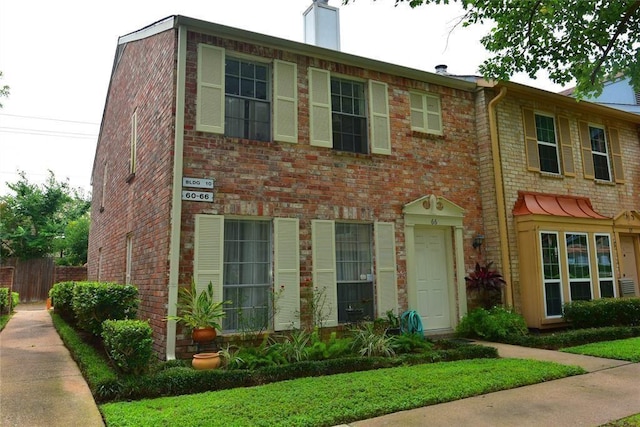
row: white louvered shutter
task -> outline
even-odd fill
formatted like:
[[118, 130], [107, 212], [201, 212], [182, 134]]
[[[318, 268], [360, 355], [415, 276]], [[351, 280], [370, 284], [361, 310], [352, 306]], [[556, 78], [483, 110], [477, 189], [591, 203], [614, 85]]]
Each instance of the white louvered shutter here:
[[314, 146], [332, 148], [332, 134], [330, 94], [330, 72], [321, 69], [309, 68], [309, 98], [310, 144]]
[[378, 310], [377, 317], [384, 317], [385, 313], [390, 310], [397, 314], [398, 303], [397, 296], [396, 257], [395, 246], [395, 228], [393, 223], [377, 222], [374, 224], [376, 263], [377, 305]]
[[298, 117], [297, 64], [278, 60], [274, 60], [274, 140], [279, 141], [293, 143], [298, 143]]
[[391, 153], [391, 146], [390, 127], [389, 114], [388, 91], [386, 83], [374, 81], [369, 81], [369, 86], [371, 129], [371, 141], [372, 153], [390, 155]]
[[337, 291], [336, 265], [335, 248], [335, 226], [333, 221], [325, 220], [312, 220], [312, 251], [313, 273], [313, 286], [321, 291], [325, 292], [326, 298], [325, 310], [322, 317], [326, 319], [324, 326], [328, 327], [337, 326], [338, 322]]
[[197, 84], [196, 128], [199, 131], [224, 134], [225, 78], [225, 49], [204, 44], [198, 44]]
[[222, 301], [223, 295], [223, 258], [224, 236], [224, 217], [217, 215], [196, 215], [195, 220], [194, 275], [194, 281], [199, 292], [207, 288], [210, 281], [213, 285], [214, 295], [216, 301]]
[[274, 292], [279, 293], [273, 326], [276, 331], [300, 327], [299, 317], [300, 309], [300, 265], [299, 256], [300, 252], [299, 237], [299, 220], [295, 218], [275, 218], [274, 223], [274, 273]]

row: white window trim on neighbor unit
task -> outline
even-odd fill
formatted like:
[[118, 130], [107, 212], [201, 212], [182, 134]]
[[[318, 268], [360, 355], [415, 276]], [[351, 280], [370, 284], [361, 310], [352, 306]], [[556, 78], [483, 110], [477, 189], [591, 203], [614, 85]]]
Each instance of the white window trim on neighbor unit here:
[[[271, 326], [276, 330], [287, 330], [292, 328], [299, 328], [300, 299], [299, 240], [299, 220], [295, 218], [241, 218], [234, 217], [230, 219], [242, 219], [254, 221], [268, 221], [273, 225], [273, 230], [271, 242], [273, 251], [272, 268], [273, 273], [271, 286], [278, 294], [277, 309]], [[224, 278], [225, 216], [217, 215], [197, 214], [195, 219], [194, 268], [193, 273], [196, 286], [199, 291], [206, 288], [211, 281], [216, 300], [222, 301], [224, 293]]]
[[[220, 134], [225, 134], [225, 106], [226, 102], [225, 83], [225, 72], [226, 52], [224, 48], [200, 43], [198, 47], [196, 118], [196, 131]], [[293, 143], [298, 143], [298, 101], [297, 78], [297, 64], [279, 60], [267, 61], [263, 58], [253, 57], [243, 54], [232, 54], [233, 58], [271, 65], [271, 73], [268, 73], [268, 97], [271, 111], [269, 115], [271, 134], [268, 140]]]
[[[333, 113], [331, 103], [331, 73], [326, 70], [309, 67], [308, 72], [310, 131], [310, 144], [317, 147], [334, 148], [332, 118]], [[369, 152], [374, 154], [391, 155], [391, 147], [388, 90], [387, 83], [370, 80], [366, 83], [365, 92], [369, 98], [364, 100], [368, 105], [367, 111], [368, 135]], [[345, 78], [357, 81], [359, 80], [347, 77]], [[337, 75], [335, 77], [343, 78], [343, 76]]]
[[442, 116], [441, 101], [438, 95], [414, 91], [409, 92], [411, 111], [411, 129], [414, 131], [438, 135], [443, 135]]
[[[622, 154], [618, 129], [604, 126], [603, 125], [580, 121], [579, 126], [583, 166], [584, 178], [599, 181], [606, 182], [625, 183], [624, 171], [622, 159]], [[596, 176], [594, 161], [595, 156], [606, 156], [609, 178], [605, 179]], [[605, 141], [605, 152], [593, 150], [591, 134], [591, 129], [595, 129], [602, 130]]]
[[126, 252], [125, 275], [125, 284], [132, 284], [132, 266], [133, 244], [133, 236], [131, 232], [126, 235]]
[[[549, 315], [547, 285], [553, 285], [558, 286], [560, 293], [560, 308], [567, 301], [572, 301], [572, 287], [582, 282], [589, 282], [589, 299], [604, 298], [602, 289], [605, 284], [612, 287], [613, 298], [618, 298], [618, 292], [616, 288], [614, 265], [612, 255], [612, 236], [607, 233], [594, 233], [566, 231], [539, 231], [542, 277], [543, 281], [542, 286], [545, 312], [545, 319], [562, 318], [562, 312], [555, 314]], [[588, 271], [588, 277], [571, 277], [571, 267], [567, 239], [571, 236], [582, 237], [586, 247], [586, 267]], [[545, 277], [544, 251], [542, 245], [545, 234], [555, 236], [556, 241], [555, 256], [557, 261], [558, 277]], [[608, 253], [598, 254], [598, 237], [607, 239], [608, 247]], [[605, 275], [601, 275], [599, 267], [602, 261], [600, 255], [606, 257], [610, 270]]]
[[[525, 143], [525, 152], [527, 168], [530, 171], [538, 172], [542, 174], [563, 175], [567, 177], [575, 177], [575, 168], [573, 156], [573, 150], [569, 119], [564, 116], [556, 116], [549, 113], [536, 111], [526, 108], [522, 108]], [[541, 116], [553, 118], [554, 123], [554, 129], [556, 153], [558, 164], [558, 172], [542, 170], [540, 156], [540, 144], [549, 145], [548, 141], [539, 141], [536, 122], [536, 116]]]

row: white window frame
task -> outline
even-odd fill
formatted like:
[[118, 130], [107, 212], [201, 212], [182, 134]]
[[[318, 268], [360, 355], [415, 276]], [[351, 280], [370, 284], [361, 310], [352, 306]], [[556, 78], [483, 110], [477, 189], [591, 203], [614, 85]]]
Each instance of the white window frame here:
[[[594, 296], [593, 287], [593, 277], [591, 265], [591, 251], [588, 233], [582, 232], [566, 232], [562, 234], [564, 235], [563, 243], [565, 247], [565, 262], [567, 270], [568, 276], [568, 297], [569, 301], [573, 301], [571, 294], [571, 285], [574, 283], [589, 281], [590, 296], [590, 300], [593, 300]], [[587, 263], [588, 270], [589, 274], [588, 278], [571, 278], [569, 272], [569, 247], [567, 244], [567, 240], [568, 236], [584, 236], [586, 245]]]
[[553, 122], [553, 126], [554, 136], [555, 143], [551, 143], [547, 141], [542, 141], [537, 138], [537, 122], [536, 125], [536, 138], [538, 145], [538, 150], [540, 150], [540, 144], [549, 147], [554, 147], [555, 151], [556, 163], [558, 172], [555, 172], [543, 170], [543, 165], [542, 158], [540, 155], [540, 151], [538, 151], [539, 160], [540, 164], [540, 172], [548, 174], [557, 175], [562, 175], [562, 168], [560, 162], [559, 144], [556, 120], [555, 116], [548, 114], [542, 112], [534, 111], [534, 124], [537, 116], [550, 118]]
[[[409, 99], [411, 114], [417, 114], [422, 116], [422, 122], [425, 126], [420, 126], [414, 125], [413, 121], [410, 118], [411, 124], [411, 129], [414, 131], [438, 135], [443, 135], [442, 110], [441, 100], [440, 96], [433, 94], [424, 92], [410, 91], [409, 94]], [[434, 115], [438, 118], [439, 129], [435, 129], [429, 128], [429, 117]], [[418, 108], [411, 106], [411, 95], [419, 96], [422, 104], [420, 108]], [[438, 106], [437, 111], [429, 111], [427, 107], [428, 105], [427, 99], [430, 98], [436, 101]]]
[[[598, 289], [600, 298], [602, 298], [602, 281], [611, 281], [613, 289], [613, 299], [618, 297], [615, 275], [615, 268], [613, 260], [612, 249], [612, 239], [610, 234], [606, 233], [594, 233], [593, 237], [594, 241], [593, 248], [594, 246], [596, 261], [596, 281], [598, 284]], [[609, 242], [609, 251], [608, 255], [611, 268], [611, 277], [600, 277], [600, 269], [599, 271], [600, 264], [597, 241], [597, 237], [607, 237]]]
[[[560, 292], [560, 302], [561, 308], [564, 304], [564, 298], [563, 279], [561, 259], [561, 246], [560, 233], [553, 231], [539, 231], [539, 247], [541, 260], [542, 286], [544, 306], [544, 314], [546, 319], [561, 318], [562, 314], [548, 316], [547, 301], [547, 297], [546, 284], [557, 284]], [[544, 266], [544, 255], [542, 243], [542, 238], [544, 234], [556, 235], [556, 245], [557, 254], [556, 254], [558, 265], [559, 277], [556, 279], [548, 279], [545, 277]]]
[[[334, 114], [345, 117], [353, 117], [364, 120], [364, 131], [362, 136], [364, 139], [364, 151], [345, 150], [344, 148], [337, 148], [334, 136], [335, 131], [332, 125], [331, 141], [332, 139], [332, 148], [337, 151], [360, 154], [372, 154], [371, 143], [371, 138], [369, 134], [370, 119], [370, 109], [368, 95], [368, 87], [366, 81], [348, 76], [341, 75], [333, 73], [329, 75], [329, 101], [331, 116], [330, 118], [332, 122]], [[339, 81], [343, 81], [357, 84], [362, 86], [362, 110], [360, 114], [348, 113], [341, 111], [334, 110], [332, 100], [333, 95], [332, 88], [332, 84], [334, 80]]]
[[[589, 136], [590, 140], [594, 174], [594, 179], [601, 181], [609, 182], [613, 181], [612, 169], [610, 159], [609, 146], [608, 148], [609, 143], [607, 134], [606, 129], [604, 126], [591, 123], [588, 124]], [[602, 130], [604, 138], [604, 142], [605, 152], [597, 151], [593, 150], [593, 143], [591, 137], [591, 129], [598, 129]], [[596, 167], [595, 156], [600, 156], [605, 158], [607, 166], [608, 174], [608, 179], [598, 178], [596, 175]]]
[[125, 273], [125, 284], [129, 285], [132, 284], [132, 260], [133, 236], [131, 232], [126, 235], [126, 250]]
[[137, 166], [137, 145], [138, 141], [137, 122], [137, 107], [133, 113], [131, 117], [131, 128], [130, 151], [130, 168], [129, 170], [130, 174], [135, 174]]

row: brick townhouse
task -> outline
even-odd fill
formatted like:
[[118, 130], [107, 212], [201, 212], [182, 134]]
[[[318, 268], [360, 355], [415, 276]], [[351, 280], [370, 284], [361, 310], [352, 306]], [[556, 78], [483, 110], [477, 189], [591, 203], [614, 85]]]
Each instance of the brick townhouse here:
[[504, 301], [524, 315], [529, 327], [541, 329], [562, 326], [562, 305], [569, 301], [637, 295], [640, 266], [640, 116], [627, 112], [512, 83], [486, 86], [477, 96], [479, 160], [486, 238], [486, 258], [494, 260], [506, 277], [508, 284]]
[[[178, 288], [194, 281], [200, 289], [211, 281], [220, 300], [229, 300], [222, 335], [237, 334], [246, 318], [269, 319], [272, 292], [278, 293], [275, 315], [266, 328], [277, 331], [309, 325], [308, 307], [314, 291], [326, 295], [325, 326], [344, 325], [350, 306], [373, 318], [410, 309], [419, 311], [426, 334], [450, 333], [467, 310], [464, 276], [483, 255], [472, 243], [484, 232], [476, 130], [476, 83], [342, 53], [334, 48], [290, 41], [181, 16], [171, 16], [119, 39], [94, 163], [92, 216], [88, 269], [89, 279], [136, 284], [142, 299], [139, 317], [151, 321], [155, 350], [161, 358], [179, 357], [192, 350], [190, 336], [164, 317], [174, 312]], [[336, 9], [315, 1], [307, 13], [328, 12]]]

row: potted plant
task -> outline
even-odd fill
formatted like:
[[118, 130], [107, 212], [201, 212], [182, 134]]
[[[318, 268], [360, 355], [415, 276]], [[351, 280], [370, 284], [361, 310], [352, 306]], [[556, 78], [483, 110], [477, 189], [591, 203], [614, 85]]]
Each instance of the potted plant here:
[[211, 341], [217, 337], [217, 330], [221, 330], [221, 321], [225, 314], [222, 306], [229, 302], [216, 302], [214, 298], [213, 286], [210, 281], [207, 288], [198, 293], [195, 282], [192, 282], [191, 287], [181, 287], [178, 292], [178, 300], [177, 304], [178, 314], [174, 316], [168, 316], [166, 320], [173, 320], [182, 324], [192, 331], [192, 339], [196, 342], [204, 342]]
[[503, 277], [499, 272], [491, 268], [493, 263], [490, 262], [484, 266], [480, 266], [480, 264], [476, 263], [475, 271], [471, 272], [468, 277], [465, 277], [467, 289], [476, 295], [478, 305], [483, 308], [490, 309], [494, 306], [500, 304], [502, 295], [501, 292], [505, 284]]

